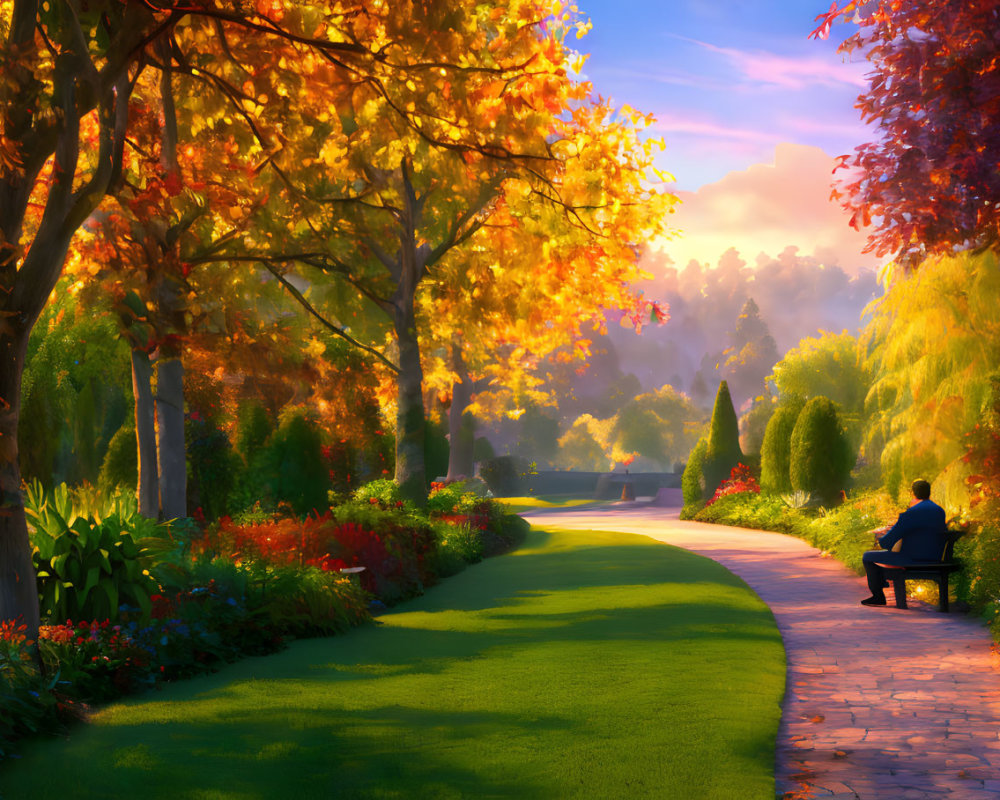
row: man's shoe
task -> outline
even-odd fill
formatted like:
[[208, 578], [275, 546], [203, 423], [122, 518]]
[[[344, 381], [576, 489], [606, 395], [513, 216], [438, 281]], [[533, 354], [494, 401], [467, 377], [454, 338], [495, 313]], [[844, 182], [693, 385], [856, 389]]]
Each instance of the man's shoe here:
[[886, 601], [885, 597], [880, 597], [872, 596], [861, 601], [861, 605], [872, 606], [886, 606]]

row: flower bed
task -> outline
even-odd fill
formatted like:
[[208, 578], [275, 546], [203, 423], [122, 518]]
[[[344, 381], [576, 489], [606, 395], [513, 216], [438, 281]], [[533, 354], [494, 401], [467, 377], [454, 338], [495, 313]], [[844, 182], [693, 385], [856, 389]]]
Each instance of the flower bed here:
[[[39, 487], [30, 495], [36, 537], [67, 541], [82, 559], [89, 551], [77, 538], [109, 537], [113, 527], [130, 542], [129, 558], [121, 560], [123, 574], [152, 588], [134, 594], [135, 605], [115, 605], [115, 615], [94, 613], [115, 591], [85, 592], [71, 598], [80, 618], [43, 620], [37, 643], [28, 640], [24, 626], [0, 623], [0, 758], [9, 755], [9, 743], [28, 733], [55, 730], [84, 711], [86, 705], [207, 671], [244, 656], [276, 652], [289, 638], [332, 634], [369, 620], [372, 599], [388, 604], [422, 592], [425, 587], [483, 557], [511, 549], [523, 536], [528, 524], [490, 500], [452, 488], [428, 516], [394, 498], [381, 498], [384, 487], [378, 487], [319, 516], [261, 518], [243, 525], [226, 518], [192, 536], [141, 518], [122, 495], [116, 496], [114, 525], [108, 524], [108, 513], [78, 511], [73, 493], [62, 488], [48, 498]], [[49, 568], [39, 584], [49, 597], [64, 597], [70, 576]], [[124, 586], [113, 561], [108, 563], [108, 580], [96, 585]], [[341, 568], [364, 566], [358, 577], [343, 575]]]

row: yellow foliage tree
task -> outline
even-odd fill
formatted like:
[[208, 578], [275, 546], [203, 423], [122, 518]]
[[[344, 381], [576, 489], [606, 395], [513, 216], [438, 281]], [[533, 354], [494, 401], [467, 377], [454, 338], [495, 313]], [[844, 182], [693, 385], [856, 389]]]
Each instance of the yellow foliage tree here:
[[996, 299], [1000, 294], [1000, 273], [995, 252], [967, 253], [927, 260], [913, 273], [898, 276], [882, 299], [871, 308], [871, 319], [859, 340], [873, 381], [865, 402], [866, 424], [863, 453], [871, 460], [881, 462], [884, 483], [894, 492], [917, 476], [932, 480], [949, 468], [960, 471], [965, 450], [962, 437], [976, 425], [989, 393], [989, 375], [996, 367], [996, 354], [1000, 339], [1000, 322], [996, 315]]

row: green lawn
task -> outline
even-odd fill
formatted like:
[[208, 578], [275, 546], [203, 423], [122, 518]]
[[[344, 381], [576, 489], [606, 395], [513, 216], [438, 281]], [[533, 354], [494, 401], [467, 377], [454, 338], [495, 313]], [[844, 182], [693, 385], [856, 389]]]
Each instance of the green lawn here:
[[548, 496], [534, 496], [502, 497], [496, 499], [506, 505], [511, 513], [519, 513], [523, 511], [550, 508], [566, 508], [583, 506], [601, 503], [607, 501], [596, 501], [591, 498], [568, 497], [552, 495]]
[[26, 744], [23, 758], [0, 768], [0, 793], [8, 800], [127, 798], [186, 800], [256, 800], [260, 798], [639, 798], [773, 800], [774, 745], [784, 684], [784, 653], [770, 610], [739, 580], [713, 562], [639, 536], [609, 533], [533, 531], [521, 551], [477, 565], [380, 619], [382, 624], [334, 638], [299, 642], [279, 655], [239, 662], [223, 672], [103, 709], [66, 739]]

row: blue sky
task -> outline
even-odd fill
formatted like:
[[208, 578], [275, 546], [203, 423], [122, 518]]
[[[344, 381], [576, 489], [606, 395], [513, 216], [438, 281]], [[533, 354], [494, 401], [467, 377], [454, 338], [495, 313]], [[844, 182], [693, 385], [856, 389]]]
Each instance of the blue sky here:
[[656, 133], [666, 140], [667, 149], [657, 165], [677, 176], [676, 189], [692, 191], [731, 172], [772, 161], [776, 145], [783, 142], [816, 146], [831, 156], [847, 153], [872, 136], [852, 105], [865, 84], [866, 62], [846, 63], [835, 47], [851, 30], [845, 26], [835, 26], [830, 41], [808, 39], [816, 15], [829, 8], [820, 0], [783, 0], [779, 3], [748, 0], [579, 0], [580, 17], [593, 21], [593, 30], [577, 44], [580, 51], [591, 55], [583, 71], [598, 93], [657, 116]]

